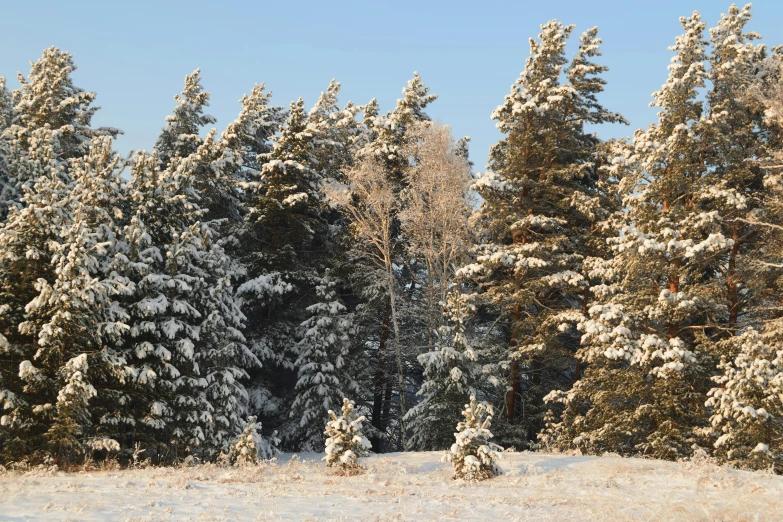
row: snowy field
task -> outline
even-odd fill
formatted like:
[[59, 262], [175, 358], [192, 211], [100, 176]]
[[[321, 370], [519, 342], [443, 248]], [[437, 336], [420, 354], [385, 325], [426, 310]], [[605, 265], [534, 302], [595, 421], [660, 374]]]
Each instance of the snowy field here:
[[676, 463], [614, 457], [579, 457], [533, 453], [504, 453], [501, 464], [505, 475], [483, 483], [469, 484], [451, 480], [451, 467], [440, 462], [440, 453], [383, 454], [365, 459], [367, 473], [353, 477], [334, 477], [313, 454], [297, 456], [284, 455], [275, 463], [252, 468], [227, 469], [209, 466], [75, 473], [0, 473], [0, 520], [146, 521], [343, 520], [523, 520], [760, 521], [783, 520], [783, 477], [738, 471], [706, 464]]

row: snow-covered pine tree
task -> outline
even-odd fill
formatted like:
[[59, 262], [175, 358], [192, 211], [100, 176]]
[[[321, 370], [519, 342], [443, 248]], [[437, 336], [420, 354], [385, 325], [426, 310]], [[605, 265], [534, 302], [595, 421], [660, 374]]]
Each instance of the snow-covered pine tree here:
[[414, 124], [425, 121], [430, 121], [430, 117], [426, 113], [424, 109], [439, 97], [435, 94], [430, 94], [430, 89], [422, 80], [418, 72], [413, 72], [414, 76], [408, 82], [406, 87], [402, 89], [403, 98], [397, 100], [396, 106], [392, 113], [392, 118], [394, 122], [402, 128], [402, 135], [405, 136], [405, 130]]
[[783, 253], [783, 219], [783, 152], [780, 139], [783, 135], [783, 66], [780, 62], [780, 57], [777, 53], [767, 63], [763, 72], [750, 90], [749, 95], [762, 103], [765, 109], [765, 125], [771, 135], [767, 143], [769, 160], [764, 163], [765, 168], [763, 202], [762, 207], [749, 219], [750, 223], [759, 226], [764, 236], [763, 245], [758, 254], [757, 262], [766, 269], [760, 280], [755, 282], [759, 287], [752, 289], [760, 294], [760, 300], [766, 306], [765, 315], [766, 323], [761, 331], [765, 341], [772, 346], [778, 345], [783, 339], [783, 307], [780, 298], [783, 294], [780, 290], [782, 279], [780, 260]]
[[68, 264], [57, 270], [58, 278], [54, 287], [55, 293], [61, 292], [60, 307], [66, 300], [65, 295], [69, 293], [74, 304], [65, 314], [71, 322], [79, 312], [82, 316], [79, 336], [90, 336], [89, 342], [71, 342], [82, 350], [86, 357], [84, 366], [90, 371], [82, 371], [83, 381], [93, 386], [97, 395], [90, 403], [90, 414], [93, 427], [85, 441], [90, 447], [101, 449], [119, 446], [117, 439], [122, 435], [130, 419], [123, 413], [130, 397], [125, 393], [127, 383], [136, 373], [128, 364], [120, 342], [128, 329], [128, 315], [122, 304], [123, 297], [132, 294], [133, 286], [128, 279], [118, 273], [125, 245], [121, 242], [121, 226], [125, 221], [126, 202], [119, 171], [125, 166], [113, 149], [110, 136], [94, 137], [87, 156], [72, 161], [72, 186], [68, 196], [68, 205], [72, 215], [72, 222], [64, 242], [68, 252]]
[[36, 364], [47, 365], [55, 371], [60, 367], [60, 360], [50, 364], [43, 359], [45, 351], [38, 358], [38, 340], [36, 336], [19, 330], [19, 325], [26, 320], [26, 307], [38, 294], [39, 280], [50, 284], [55, 278], [53, 259], [60, 246], [61, 233], [70, 223], [70, 213], [65, 204], [67, 188], [62, 164], [57, 161], [59, 131], [55, 131], [47, 127], [34, 130], [24, 155], [17, 159], [16, 168], [37, 182], [21, 186], [23, 190], [22, 206], [11, 208], [7, 221], [0, 229], [0, 334], [5, 339], [0, 345], [4, 361], [0, 368], [2, 378], [3, 414], [0, 418], [3, 458], [9, 460], [33, 454], [47, 445], [43, 437], [53, 416], [54, 404], [46, 401], [56, 397], [56, 383], [52, 381], [52, 375], [45, 376], [30, 362], [37, 359]]
[[6, 77], [0, 77], [0, 134], [1, 136], [4, 130], [11, 126], [14, 116], [14, 110], [11, 95], [6, 86]]
[[[702, 190], [697, 194], [701, 208], [718, 215], [722, 235], [730, 240], [731, 246], [724, 254], [720, 269], [716, 276], [720, 282], [721, 300], [727, 311], [720, 319], [722, 328], [710, 334], [705, 347], [715, 362], [722, 361], [719, 368], [711, 368], [712, 374], [727, 381], [733, 379], [725, 373], [731, 370], [730, 364], [743, 354], [748, 358], [759, 350], [756, 331], [744, 333], [748, 327], [758, 327], [769, 315], [768, 282], [780, 274], [779, 269], [770, 264], [763, 252], [776, 242], [772, 230], [756, 223], [766, 214], [765, 201], [770, 194], [763, 181], [768, 172], [763, 168], [772, 163], [770, 145], [779, 140], [771, 131], [762, 100], [747, 94], [757, 82], [778, 74], [781, 58], [777, 51], [768, 56], [766, 46], [754, 43], [761, 36], [745, 29], [751, 18], [751, 7], [749, 3], [741, 9], [733, 4], [710, 33], [712, 43], [707, 76], [712, 84], [705, 103], [708, 116], [700, 121], [701, 133], [709, 146]], [[716, 451], [723, 457], [742, 454], [743, 450], [724, 439]], [[747, 339], [751, 346], [742, 346]]]
[[242, 108], [236, 119], [227, 125], [219, 140], [222, 156], [221, 161], [222, 167], [230, 170], [230, 176], [243, 193], [252, 192], [252, 184], [259, 181], [262, 167], [272, 149], [271, 138], [277, 133], [284, 122], [286, 113], [282, 107], [270, 105], [272, 93], [267, 91], [264, 84], [254, 86], [249, 95], [244, 95], [240, 101]]
[[241, 432], [233, 441], [230, 448], [229, 459], [232, 463], [238, 466], [257, 465], [259, 462], [272, 459], [278, 455], [279, 451], [276, 445], [279, 441], [276, 437], [276, 432], [269, 438], [264, 438], [261, 433], [262, 425], [255, 416], [249, 416], [245, 422]]
[[[119, 189], [119, 159], [113, 150], [110, 137], [98, 137], [93, 140], [87, 155], [72, 161], [71, 176], [73, 181], [63, 203], [70, 215], [68, 224], [62, 228], [59, 244], [51, 260], [54, 270], [54, 280], [39, 279], [35, 285], [39, 293], [26, 307], [26, 320], [19, 325], [20, 332], [37, 340], [38, 350], [26, 368], [56, 387], [57, 395], [40, 397], [37, 404], [44, 410], [56, 401], [56, 411], [47, 435], [50, 450], [61, 461], [69, 461], [99, 439], [99, 447], [106, 447], [104, 439], [111, 427], [97, 425], [111, 420], [121, 411], [121, 398], [116, 390], [132, 373], [116, 344], [127, 329], [127, 314], [115, 299], [118, 295], [131, 293], [132, 289], [128, 282], [111, 269], [117, 249], [115, 220], [121, 219], [122, 194]], [[88, 402], [102, 391], [99, 402], [87, 411]]]
[[407, 143], [408, 131], [411, 127], [423, 122], [430, 121], [430, 117], [423, 111], [426, 107], [437, 99], [437, 95], [429, 93], [430, 88], [424, 84], [418, 72], [414, 72], [414, 76], [402, 90], [403, 97], [397, 100], [395, 108], [386, 115], [379, 115], [377, 101], [373, 100], [365, 107], [365, 123], [368, 127], [369, 133], [365, 147], [358, 153], [363, 156], [370, 155], [375, 157], [386, 165], [390, 175], [397, 183], [401, 183], [404, 173], [408, 166], [402, 148]]
[[[783, 83], [781, 79], [781, 60], [779, 52], [774, 52], [759, 68], [749, 90], [750, 96], [744, 95], [737, 100], [724, 100], [739, 104], [738, 122], [746, 122], [757, 102], [761, 103], [765, 118], [757, 130], [763, 129], [765, 155], [756, 147], [756, 155], [745, 160], [755, 166], [760, 162], [764, 170], [763, 192], [745, 190], [747, 206], [756, 208], [735, 220], [735, 226], [746, 234], [740, 235], [739, 243], [746, 248], [748, 244], [756, 247], [742, 257], [739, 249], [733, 272], [738, 275], [736, 292], [741, 308], [728, 316], [737, 318], [731, 336], [716, 343], [716, 351], [720, 356], [719, 372], [712, 378], [718, 385], [709, 392], [708, 406], [711, 410], [710, 428], [717, 457], [736, 466], [757, 469], [774, 467], [779, 473], [782, 452], [779, 439], [781, 410], [781, 352], [777, 349], [783, 336], [780, 299], [781, 264], [781, 212], [783, 208], [780, 141], [783, 118]], [[726, 68], [732, 69], [758, 56], [760, 46], [751, 46], [740, 31], [749, 16], [749, 5], [741, 11], [733, 7], [714, 32], [729, 32], [724, 47], [728, 47]], [[748, 67], [739, 67], [738, 82], [742, 88], [748, 88]], [[740, 126], [739, 143], [758, 146], [749, 139], [748, 128]], [[736, 120], [724, 112], [720, 121], [725, 125]], [[724, 140], [722, 149], [728, 157], [728, 140]], [[741, 165], [735, 168], [740, 173], [744, 172]], [[747, 329], [748, 324], [758, 328]]]
[[[658, 126], [637, 134], [633, 148], [625, 153], [629, 213], [624, 236], [616, 240], [620, 253], [612, 270], [618, 281], [592, 287], [599, 301], [583, 325], [582, 355], [589, 368], [584, 379], [566, 394], [553, 394], [552, 399], [566, 404], [562, 422], [554, 422], [543, 438], [559, 447], [580, 447], [583, 451], [635, 453], [642, 448], [670, 458], [689, 452], [706, 414], [699, 406], [718, 358], [733, 359], [741, 348], [741, 330], [758, 318], [760, 273], [770, 272], [758, 252], [765, 239], [755, 222], [764, 198], [761, 180], [765, 158], [765, 128], [759, 103], [745, 94], [761, 70], [766, 54], [764, 47], [751, 43], [758, 35], [743, 32], [750, 18], [749, 5], [741, 10], [734, 5], [711, 32], [710, 70], [704, 71], [705, 45], [702, 38], [704, 26], [696, 14], [691, 21], [683, 20], [687, 32], [677, 42], [669, 82], [654, 96], [661, 110]], [[687, 376], [670, 372], [663, 378], [647, 377], [649, 371], [660, 372], [659, 366], [677, 367], [681, 356], [693, 362]], [[712, 81], [705, 106], [710, 114], [700, 117], [703, 104], [695, 99], [705, 77]], [[641, 276], [664, 288], [661, 294], [648, 294], [651, 285], [639, 284]], [[649, 337], [650, 326], [663, 319], [669, 323], [656, 328], [668, 330]], [[653, 233], [631, 239], [640, 228]], [[665, 338], [673, 338], [674, 350], [667, 350]]]
[[504, 449], [488, 440], [494, 437], [489, 429], [494, 414], [492, 406], [485, 403], [477, 403], [475, 395], [471, 395], [469, 403], [464, 405], [463, 415], [465, 420], [458, 423], [454, 435], [456, 440], [444, 456], [444, 460], [452, 463], [455, 473], [453, 478], [471, 481], [484, 480], [502, 474], [497, 462], [499, 457], [498, 452]]
[[166, 122], [156, 142], [154, 150], [162, 168], [168, 168], [177, 158], [184, 159], [198, 153], [200, 158], [190, 164], [193, 188], [198, 197], [198, 204], [202, 211], [201, 220], [206, 221], [225, 219], [236, 223], [241, 219], [238, 199], [239, 195], [234, 177], [235, 171], [236, 153], [231, 149], [225, 150], [224, 143], [216, 139], [216, 132], [213, 128], [204, 139], [199, 134], [203, 127], [217, 122], [214, 117], [203, 112], [209, 105], [210, 94], [202, 88], [200, 70], [196, 69], [193, 73], [186, 76], [183, 91], [174, 97], [177, 103], [172, 113], [166, 117]]
[[[360, 151], [377, 136], [371, 129], [378, 114], [378, 104], [374, 99], [364, 106], [356, 107], [350, 102], [340, 110], [336, 98], [340, 85], [333, 81], [311, 110], [309, 126], [316, 138], [314, 156], [318, 171], [322, 173], [322, 187], [328, 196], [324, 199], [323, 215], [329, 225], [328, 248], [328, 267], [339, 294], [345, 289], [349, 295], [353, 295], [352, 302], [345, 303], [353, 314], [355, 335], [351, 349], [353, 356], [346, 361], [350, 374], [363, 386], [368, 386], [371, 370], [366, 362], [367, 348], [376, 345], [378, 303], [383, 300], [385, 289], [378, 281], [383, 281], [383, 272], [367, 262], [366, 253], [352, 233], [349, 218], [334, 205], [331, 189], [346, 182], [346, 171], [355, 165]], [[377, 436], [373, 436], [373, 448], [380, 449], [380, 443]], [[358, 122], [356, 116], [358, 111], [364, 111], [363, 122]], [[371, 427], [372, 435], [378, 435], [377, 431]]]
[[330, 83], [326, 91], [321, 93], [318, 100], [308, 114], [308, 128], [314, 138], [314, 145], [313, 158], [316, 168], [324, 182], [337, 181], [342, 181], [344, 177], [343, 171], [352, 164], [355, 152], [355, 146], [361, 137], [361, 129], [356, 117], [361, 108], [350, 102], [342, 109], [338, 106], [338, 98], [341, 84], [333, 79]]
[[300, 340], [297, 345], [298, 357], [294, 364], [297, 371], [296, 395], [290, 410], [291, 421], [282, 435], [297, 447], [312, 451], [317, 451], [323, 448], [322, 429], [329, 417], [328, 411], [337, 407], [347, 392], [360, 393], [355, 377], [347, 371], [346, 361], [351, 355], [354, 333], [353, 314], [349, 313], [337, 295], [336, 282], [327, 270], [316, 290], [318, 302], [306, 308], [310, 317], [301, 324]]
[[[2, 140], [8, 149], [6, 153], [10, 156], [8, 167], [8, 183], [6, 199], [10, 199], [12, 204], [18, 205], [24, 195], [23, 186], [31, 187], [38, 179], [29, 177], [33, 174], [24, 169], [22, 157], [29, 153], [36, 131], [47, 127], [58, 134], [56, 159], [65, 167], [66, 174], [68, 169], [67, 161], [85, 155], [89, 149], [91, 140], [99, 136], [115, 136], [123, 132], [112, 128], [91, 128], [91, 119], [99, 108], [92, 105], [96, 97], [95, 93], [85, 91], [75, 86], [71, 76], [76, 68], [71, 54], [52, 47], [45, 50], [41, 58], [32, 65], [27, 79], [20, 72], [17, 76], [20, 86], [12, 92], [11, 122], [2, 133]], [[4, 115], [0, 119], [9, 117], [8, 109], [3, 109]]]
[[12, 186], [9, 169], [10, 153], [9, 144], [3, 136], [5, 130], [12, 124], [13, 118], [13, 105], [10, 93], [6, 87], [6, 79], [0, 76], [0, 223], [4, 222], [8, 213], [8, 207], [18, 200], [19, 196], [16, 193], [16, 187]]
[[783, 440], [780, 435], [783, 431], [783, 350], [776, 350], [764, 342], [760, 333], [753, 329], [748, 329], [734, 343], [732, 339], [723, 342], [741, 346], [740, 352], [732, 359], [724, 357], [718, 368], [723, 372], [713, 379], [719, 386], [710, 390], [706, 405], [711, 408], [710, 429], [717, 438], [714, 446], [719, 459], [739, 467], [757, 469], [773, 469], [778, 472], [783, 464]]
[[[565, 46], [573, 28], [552, 20], [544, 25], [538, 41], [531, 39], [531, 54], [522, 73], [502, 105], [493, 112], [498, 128], [507, 136], [490, 150], [491, 171], [479, 177], [474, 186], [483, 199], [478, 219], [481, 237], [476, 250], [476, 262], [461, 269], [460, 274], [474, 280], [479, 286], [483, 300], [503, 318], [508, 335], [508, 353], [501, 365], [508, 368], [503, 424], [499, 426], [504, 439], [524, 446], [543, 426], [543, 398], [550, 390], [573, 383], [578, 336], [575, 327], [582, 317], [582, 306], [589, 284], [585, 276], [585, 245], [591, 241], [591, 225], [595, 219], [588, 211], [596, 198], [597, 138], [584, 130], [585, 123], [620, 122], [623, 118], [600, 107], [594, 96], [603, 90], [603, 81], [598, 77], [606, 68], [592, 63], [591, 57], [599, 55], [596, 28], [586, 31], [580, 40], [580, 48], [565, 71], [566, 83], [560, 81], [566, 63]], [[524, 402], [524, 417], [519, 416], [519, 404]]]
[[26, 143], [31, 137], [34, 130], [42, 128], [47, 125], [54, 130], [59, 130], [60, 156], [62, 161], [85, 155], [94, 137], [108, 135], [114, 137], [123, 131], [111, 128], [102, 128], [94, 129], [90, 127], [92, 117], [100, 108], [92, 105], [96, 97], [95, 93], [86, 91], [74, 85], [71, 76], [76, 69], [72, 55], [55, 47], [45, 49], [41, 58], [36, 62], [31, 64], [31, 69], [27, 78], [20, 74], [16, 75], [21, 86], [12, 92], [12, 96], [15, 110], [14, 121], [9, 130], [12, 137]]
[[344, 397], [341, 414], [339, 418], [332, 410], [327, 411], [331, 419], [327, 424], [325, 434], [327, 438], [325, 444], [326, 455], [323, 459], [328, 467], [338, 467], [341, 475], [353, 475], [359, 473], [363, 468], [357, 459], [366, 456], [371, 446], [369, 442], [362, 433], [362, 423], [366, 420], [363, 415], [357, 417], [354, 411], [355, 403]]
[[[109, 271], [116, 249], [114, 218], [120, 218], [121, 195], [118, 186], [118, 159], [112, 150], [110, 137], [95, 137], [86, 157], [72, 159], [71, 185], [65, 185], [62, 165], [55, 160], [58, 133], [45, 128], [34, 131], [30, 149], [20, 160], [38, 183], [22, 187], [26, 192], [22, 208], [13, 208], [2, 232], [6, 255], [3, 260], [4, 314], [9, 330], [3, 335], [12, 341], [6, 345], [11, 362], [18, 357], [17, 367], [25, 366], [16, 380], [10, 375], [3, 379], [8, 384], [22, 386], [21, 390], [10, 390], [18, 404], [32, 409], [32, 418], [22, 419], [16, 409], [5, 419], [10, 430], [22, 423], [32, 430], [26, 434], [44, 451], [47, 447], [36, 435], [47, 429], [48, 448], [63, 460], [69, 460], [72, 451], [84, 447], [85, 428], [94, 424], [86, 410], [87, 401], [97, 392], [90, 382], [113, 384], [125, 378], [127, 371], [113, 344], [120, 338], [125, 313], [114, 302], [114, 295], [127, 291], [126, 282]], [[97, 422], [101, 417], [99, 408], [93, 411]]]
[[689, 455], [694, 444], [702, 443], [701, 434], [707, 420], [704, 404], [709, 386], [709, 359], [704, 351], [704, 328], [717, 323], [726, 313], [726, 306], [718, 298], [721, 284], [716, 276], [733, 242], [722, 234], [720, 214], [698, 204], [710, 190], [705, 163], [707, 141], [700, 134], [701, 103], [697, 99], [698, 89], [704, 85], [705, 44], [703, 36], [705, 26], [698, 13], [680, 20], [686, 32], [676, 39], [669, 79], [655, 95], [653, 105], [660, 108], [658, 122], [635, 135], [632, 155], [627, 159], [635, 164], [624, 203], [628, 210], [620, 235], [613, 240], [623, 293], [614, 300], [633, 321], [638, 339], [628, 355], [623, 349], [605, 351], [609, 359], [627, 358], [632, 366], [627, 372], [630, 381], [616, 384], [628, 397], [613, 404], [616, 418], [633, 417], [634, 429], [621, 450], [671, 459]]
[[577, 327], [581, 334], [580, 347], [576, 354], [577, 364], [575, 381], [570, 389], [554, 390], [544, 398], [550, 409], [547, 413], [545, 430], [538, 436], [545, 446], [562, 450], [577, 449], [586, 453], [600, 454], [607, 451], [622, 453], [630, 452], [627, 442], [638, 438], [635, 434], [637, 427], [632, 413], [616, 406], [636, 400], [631, 392], [625, 395], [626, 390], [638, 389], [639, 381], [645, 377], [635, 369], [628, 370], [629, 360], [636, 351], [638, 335], [634, 317], [628, 315], [620, 299], [625, 292], [621, 282], [622, 266], [614, 257], [607, 239], [616, 235], [625, 218], [622, 209], [623, 185], [627, 180], [631, 167], [624, 160], [625, 155], [630, 155], [624, 142], [608, 142], [599, 152], [599, 164], [594, 196], [583, 202], [584, 213], [591, 221], [591, 238], [585, 245], [586, 256], [583, 265], [583, 275], [589, 283], [589, 292], [584, 294], [582, 304], [583, 317]]
[[204, 126], [214, 124], [217, 120], [210, 115], [204, 113], [204, 109], [209, 106], [209, 93], [203, 90], [201, 83], [200, 69], [197, 69], [185, 77], [183, 91], [174, 97], [177, 103], [171, 115], [166, 117], [166, 123], [155, 144], [155, 153], [163, 168], [167, 167], [174, 157], [185, 158], [196, 152], [203, 142], [199, 133]]
[[[6, 77], [0, 77], [0, 226], [4, 223], [8, 215], [9, 207], [19, 199], [16, 193], [16, 189], [11, 183], [9, 168], [9, 145], [3, 137], [3, 133], [11, 124], [13, 117], [13, 106], [10, 93], [6, 87]], [[0, 373], [0, 413], [12, 406], [12, 395], [5, 389], [2, 372]], [[2, 333], [0, 333], [0, 354], [5, 353], [8, 348], [8, 341]], [[0, 436], [0, 447], [2, 447], [2, 436]], [[2, 453], [0, 448], [0, 459]]]
[[448, 297], [448, 303], [444, 311], [448, 322], [440, 328], [441, 339], [453, 339], [451, 346], [439, 342], [436, 350], [429, 351], [419, 356], [418, 360], [424, 369], [424, 382], [417, 394], [421, 401], [408, 411], [409, 425], [411, 430], [410, 447], [423, 450], [445, 450], [451, 445], [453, 437], [453, 428], [459, 420], [461, 407], [475, 394], [475, 381], [479, 378], [481, 369], [478, 360], [478, 354], [473, 348], [468, 337], [468, 321], [475, 313], [475, 308], [471, 302], [472, 295], [453, 291]]
[[767, 74], [781, 60], [779, 55], [768, 56], [766, 46], [754, 43], [761, 35], [744, 30], [751, 18], [750, 3], [741, 9], [732, 4], [727, 14], [722, 15], [717, 27], [710, 30], [712, 44], [707, 75], [711, 83], [706, 105], [708, 116], [700, 121], [701, 132], [710, 147], [706, 159], [707, 170], [704, 175], [704, 188], [698, 193], [700, 208], [718, 213], [722, 235], [732, 241], [718, 276], [723, 281], [721, 298], [729, 313], [721, 320], [727, 330], [711, 337], [716, 340], [741, 334], [742, 329], [758, 315], [760, 276], [764, 278], [769, 268], [759, 264], [759, 251], [765, 241], [764, 229], [751, 223], [760, 213], [766, 191], [763, 185], [764, 165], [769, 164], [769, 128], [764, 117], [764, 107], [761, 101], [747, 94], [759, 77]]

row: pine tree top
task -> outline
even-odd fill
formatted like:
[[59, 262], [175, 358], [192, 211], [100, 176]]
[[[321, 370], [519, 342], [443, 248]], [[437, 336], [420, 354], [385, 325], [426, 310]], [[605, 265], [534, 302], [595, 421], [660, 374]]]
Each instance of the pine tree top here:
[[204, 113], [204, 109], [209, 106], [210, 94], [202, 89], [200, 69], [197, 69], [185, 77], [183, 91], [174, 97], [177, 103], [171, 115], [166, 117], [166, 123], [155, 145], [155, 150], [164, 167], [175, 157], [184, 158], [196, 152], [203, 141], [199, 135], [200, 129], [205, 126], [216, 123], [216, 119], [210, 115]]
[[409, 80], [407, 86], [402, 90], [403, 98], [397, 100], [396, 106], [392, 114], [394, 120], [400, 124], [407, 125], [417, 121], [430, 121], [430, 117], [423, 111], [427, 106], [439, 97], [435, 94], [430, 94], [430, 88], [424, 84], [418, 72], [414, 72], [413, 78]]

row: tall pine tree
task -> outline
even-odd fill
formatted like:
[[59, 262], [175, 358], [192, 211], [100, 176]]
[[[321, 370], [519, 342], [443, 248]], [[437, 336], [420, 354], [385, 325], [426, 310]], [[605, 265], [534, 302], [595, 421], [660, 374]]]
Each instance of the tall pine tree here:
[[621, 117], [602, 108], [595, 99], [604, 87], [599, 75], [607, 69], [590, 61], [598, 52], [597, 28], [587, 30], [580, 40], [580, 46], [569, 67], [564, 48], [573, 29], [554, 20], [542, 26], [539, 41], [531, 40], [531, 54], [522, 73], [502, 105], [492, 114], [505, 138], [490, 149], [490, 172], [478, 178], [475, 187], [484, 200], [480, 212], [481, 242], [476, 248], [476, 262], [462, 269], [462, 274], [475, 280], [485, 303], [503, 318], [508, 338], [508, 351], [501, 366], [508, 369], [503, 418], [498, 430], [506, 440], [522, 444], [532, 439], [543, 426], [543, 397], [553, 389], [573, 381], [575, 369], [574, 354], [578, 347], [577, 323], [582, 319], [583, 302], [589, 285], [585, 272], [586, 245], [591, 241], [591, 200], [596, 194], [597, 164], [595, 158], [599, 141], [585, 130], [585, 124], [623, 121]]

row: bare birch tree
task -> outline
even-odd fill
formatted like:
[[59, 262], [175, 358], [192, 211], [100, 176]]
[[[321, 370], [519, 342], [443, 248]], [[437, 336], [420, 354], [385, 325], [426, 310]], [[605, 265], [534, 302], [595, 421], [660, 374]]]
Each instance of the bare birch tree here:
[[399, 215], [409, 255], [425, 267], [424, 282], [428, 352], [435, 349], [436, 332], [443, 323], [443, 305], [447, 300], [450, 287], [454, 279], [455, 267], [460, 265], [465, 259], [471, 245], [471, 234], [467, 223], [471, 212], [472, 197], [470, 192], [471, 166], [459, 142], [455, 141], [448, 126], [427, 122], [416, 126], [404, 153], [411, 159], [411, 166], [406, 173], [406, 189], [403, 194], [403, 209]]
[[350, 219], [353, 232], [357, 239], [365, 241], [370, 256], [384, 270], [391, 314], [391, 320], [394, 337], [400, 399], [400, 424], [403, 448], [406, 443], [406, 427], [403, 419], [407, 410], [406, 405], [404, 383], [404, 373], [398, 316], [397, 312], [393, 256], [395, 239], [393, 232], [393, 225], [399, 209], [399, 201], [394, 185], [388, 176], [383, 164], [373, 157], [366, 157], [346, 172], [347, 186], [334, 184], [326, 188], [328, 195]]

